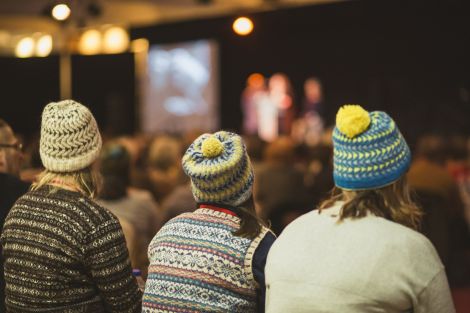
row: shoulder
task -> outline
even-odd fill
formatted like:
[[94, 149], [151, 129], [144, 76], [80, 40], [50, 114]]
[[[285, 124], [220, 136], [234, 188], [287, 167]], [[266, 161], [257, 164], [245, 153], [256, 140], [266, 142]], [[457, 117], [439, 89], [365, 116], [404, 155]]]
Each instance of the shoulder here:
[[110, 222], [119, 223], [118, 219], [108, 210], [94, 201], [94, 200], [80, 193], [61, 189], [50, 189], [42, 187], [36, 190], [28, 192], [23, 198], [26, 198], [33, 205], [39, 207], [46, 207], [51, 210], [50, 214], [53, 214], [59, 211], [70, 220], [82, 225], [84, 231], [89, 232], [103, 224], [109, 224]]
[[412, 255], [412, 258], [418, 257], [422, 257], [440, 264], [440, 260], [434, 247], [430, 240], [420, 233], [410, 228], [394, 222], [392, 222], [382, 218], [377, 218], [378, 221], [376, 226], [377, 232], [383, 235], [385, 243], [389, 248], [399, 247], [402, 252]]

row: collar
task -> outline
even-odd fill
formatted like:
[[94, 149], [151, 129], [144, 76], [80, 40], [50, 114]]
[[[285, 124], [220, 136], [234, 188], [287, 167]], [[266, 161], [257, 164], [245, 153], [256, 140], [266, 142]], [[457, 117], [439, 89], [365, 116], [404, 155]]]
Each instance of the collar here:
[[208, 209], [219, 212], [222, 212], [229, 215], [238, 217], [239, 215], [239, 209], [238, 209], [234, 207], [230, 207], [226, 205], [215, 204], [211, 203], [201, 203], [197, 205], [199, 209]]

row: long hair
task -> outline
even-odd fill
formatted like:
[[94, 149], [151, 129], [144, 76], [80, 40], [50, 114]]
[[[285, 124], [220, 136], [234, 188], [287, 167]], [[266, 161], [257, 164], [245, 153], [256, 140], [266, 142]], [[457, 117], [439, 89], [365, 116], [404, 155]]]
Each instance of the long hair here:
[[322, 203], [319, 208], [319, 212], [331, 206], [337, 201], [345, 201], [340, 213], [339, 221], [349, 218], [360, 218], [369, 214], [373, 214], [416, 230], [419, 230], [422, 215], [422, 211], [412, 200], [407, 182], [405, 176], [393, 183], [384, 187], [375, 189], [359, 191], [348, 191], [335, 188], [330, 198]]
[[83, 169], [78, 171], [65, 173], [59, 173], [45, 170], [38, 175], [37, 182], [32, 185], [32, 190], [36, 190], [43, 186], [51, 184], [56, 180], [60, 180], [71, 184], [77, 187], [81, 193], [93, 199], [97, 194], [101, 184], [101, 178], [98, 172], [93, 171], [91, 167], [87, 167]]
[[234, 236], [242, 237], [250, 239], [254, 239], [259, 235], [262, 230], [262, 226], [266, 226], [264, 222], [258, 217], [256, 213], [254, 200], [252, 195], [249, 199], [237, 207], [237, 212], [241, 220], [240, 228], [232, 234], [236, 235]]

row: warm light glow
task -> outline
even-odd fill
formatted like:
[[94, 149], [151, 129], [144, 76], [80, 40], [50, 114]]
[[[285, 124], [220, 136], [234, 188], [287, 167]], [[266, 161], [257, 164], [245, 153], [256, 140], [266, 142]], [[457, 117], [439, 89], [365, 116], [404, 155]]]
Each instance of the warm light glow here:
[[131, 42], [131, 48], [132, 52], [137, 53], [145, 52], [148, 51], [149, 45], [149, 44], [148, 40], [144, 38], [139, 38], [141, 39], [136, 39]]
[[93, 30], [88, 30], [82, 34], [82, 35], [79, 42], [79, 49], [80, 53], [89, 55], [96, 54], [100, 53], [101, 51], [102, 40], [102, 36], [100, 32], [97, 30], [95, 30], [91, 29]]
[[53, 40], [51, 35], [43, 35], [37, 40], [36, 47], [36, 56], [43, 57], [48, 56], [51, 52], [53, 48]]
[[111, 27], [105, 31], [104, 36], [104, 52], [109, 53], [120, 53], [126, 51], [129, 45], [129, 37], [127, 31], [121, 27]]
[[253, 23], [249, 18], [245, 17], [239, 17], [234, 21], [233, 25], [233, 29], [238, 35], [242, 35], [242, 36], [250, 34], [253, 30]]
[[67, 19], [70, 15], [71, 11], [69, 7], [65, 4], [57, 4], [52, 10], [52, 15], [56, 20], [63, 21]]
[[24, 58], [30, 57], [33, 55], [34, 51], [34, 44], [35, 46], [34, 40], [30, 37], [25, 37], [19, 41], [15, 49], [15, 54], [17, 57]]

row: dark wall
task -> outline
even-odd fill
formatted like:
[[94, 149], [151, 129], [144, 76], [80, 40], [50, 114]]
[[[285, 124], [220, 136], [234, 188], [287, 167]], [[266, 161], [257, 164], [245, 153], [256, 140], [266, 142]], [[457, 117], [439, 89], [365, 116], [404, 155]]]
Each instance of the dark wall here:
[[116, 55], [76, 56], [72, 57], [72, 66], [73, 70], [72, 81], [72, 97], [90, 107], [93, 111], [102, 131], [107, 135], [116, 135], [133, 133], [135, 125], [135, 106], [134, 59], [133, 54], [118, 54]]
[[12, 126], [15, 131], [25, 134], [31, 134], [39, 129], [40, 121], [40, 116], [44, 105], [59, 98], [59, 57], [49, 57], [47, 58], [30, 58], [26, 59], [12, 58], [0, 58], [0, 118], [4, 119]]
[[[134, 102], [135, 93], [134, 80], [134, 59], [132, 54], [118, 54], [116, 55], [84, 56], [72, 55], [72, 98], [88, 106], [95, 115], [102, 131], [111, 135], [133, 132], [135, 125]], [[10, 123], [15, 131], [29, 137], [38, 132], [40, 128], [40, 119], [42, 110], [47, 103], [60, 100], [59, 65], [59, 56], [51, 56], [44, 58], [29, 58], [25, 59], [13, 58], [0, 58], [0, 117]]]
[[386, 110], [398, 119], [403, 132], [412, 139], [424, 132], [461, 132], [470, 133], [470, 105], [469, 101], [470, 83], [470, 43], [470, 28], [467, 22], [470, 1], [440, 1], [439, 5], [432, 1], [381, 1], [352, 1], [249, 15], [255, 23], [255, 31], [247, 37], [239, 37], [232, 32], [231, 27], [234, 17], [229, 17], [136, 29], [131, 33], [134, 38], [146, 37], [153, 43], [159, 43], [200, 38], [215, 38], [220, 42], [222, 127], [239, 129], [241, 124], [240, 97], [247, 76], [254, 71], [269, 75], [279, 71], [284, 72], [291, 78], [296, 92], [298, 103], [301, 98], [303, 81], [311, 75], [320, 76], [325, 87], [328, 120], [332, 122], [338, 106], [347, 103], [359, 103], [371, 110]]

